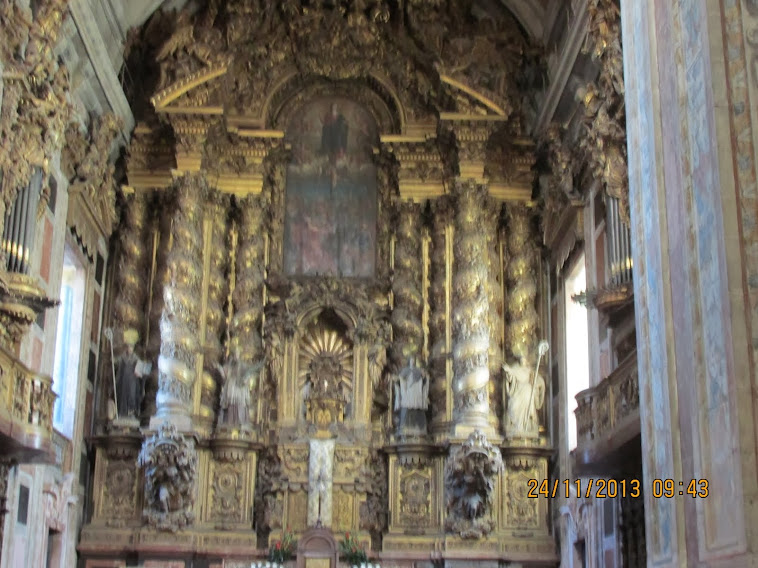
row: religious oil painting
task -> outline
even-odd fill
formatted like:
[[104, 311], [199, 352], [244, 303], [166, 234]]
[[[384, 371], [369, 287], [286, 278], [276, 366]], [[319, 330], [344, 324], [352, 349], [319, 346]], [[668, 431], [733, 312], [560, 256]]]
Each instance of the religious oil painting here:
[[292, 160], [287, 169], [284, 262], [287, 275], [357, 277], [374, 277], [376, 261], [377, 187], [376, 168], [372, 161], [372, 153], [378, 142], [377, 128], [372, 116], [358, 104], [343, 98], [332, 97], [313, 100], [292, 117], [285, 137], [292, 149]]

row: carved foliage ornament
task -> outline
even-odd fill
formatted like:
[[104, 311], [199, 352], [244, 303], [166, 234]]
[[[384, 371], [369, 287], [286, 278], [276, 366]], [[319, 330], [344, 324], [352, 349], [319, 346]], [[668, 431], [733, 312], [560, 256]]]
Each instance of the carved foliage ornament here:
[[0, 171], [4, 172], [5, 180], [0, 201], [6, 208], [10, 206], [18, 189], [28, 184], [35, 167], [41, 167], [46, 174], [51, 158], [62, 148], [64, 128], [71, 114], [71, 106], [68, 101], [69, 82], [66, 68], [59, 65], [53, 50], [67, 9], [67, 0], [44, 0], [39, 2], [34, 18], [30, 9], [22, 9], [14, 0], [0, 0], [0, 58], [4, 67], [4, 89], [2, 109], [0, 113]]
[[[179, 95], [183, 105], [195, 106], [231, 104], [246, 114], [261, 114], [265, 99], [249, 95], [254, 92], [264, 92], [294, 74], [340, 79], [365, 78], [372, 74], [390, 79], [410, 115], [427, 115], [430, 109], [472, 111], [470, 98], [464, 96], [457, 104], [448, 84], [460, 85], [454, 90], [476, 90], [486, 106], [498, 108], [500, 114], [508, 114], [519, 98], [515, 92], [519, 87], [514, 80], [529, 50], [525, 37], [510, 12], [479, 2], [410, 2], [398, 9], [390, 3], [378, 0], [311, 2], [288, 0], [276, 3], [245, 0], [210, 3], [205, 10], [195, 13], [188, 9], [179, 14], [167, 39], [158, 50], [157, 59], [161, 68], [160, 91], [153, 100], [161, 106]], [[216, 71], [229, 74], [223, 80], [224, 88], [203, 84], [187, 92], [186, 87]], [[474, 105], [477, 112], [486, 107]]]
[[123, 125], [123, 121], [111, 112], [97, 117], [93, 117], [86, 135], [82, 133], [77, 124], [70, 122], [65, 134], [66, 144], [62, 153], [62, 168], [70, 183], [69, 193], [81, 191], [105, 233], [105, 237], [109, 236], [116, 218], [115, 199], [114, 167], [110, 162], [110, 151], [112, 143]]
[[192, 523], [194, 519], [193, 508], [198, 459], [193, 440], [176, 431], [176, 426], [165, 422], [156, 433], [145, 441], [138, 458], [138, 465], [144, 468], [145, 480], [145, 506], [143, 514], [148, 524], [160, 530], [175, 532]]
[[452, 451], [445, 468], [445, 487], [447, 498], [448, 516], [446, 520], [446, 529], [466, 539], [477, 539], [487, 535], [493, 530], [495, 524], [492, 515], [493, 500], [497, 476], [503, 468], [502, 458], [498, 449], [488, 442], [484, 434], [478, 430], [471, 433], [466, 441]]

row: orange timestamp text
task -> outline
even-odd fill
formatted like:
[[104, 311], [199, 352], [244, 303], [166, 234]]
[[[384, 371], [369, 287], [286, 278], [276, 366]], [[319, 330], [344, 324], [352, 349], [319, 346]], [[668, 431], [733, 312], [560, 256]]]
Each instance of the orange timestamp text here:
[[[569, 498], [572, 494], [586, 498], [613, 498], [622, 497], [639, 498], [643, 496], [641, 480], [636, 479], [585, 478], [572, 480], [566, 479], [545, 480], [528, 479], [528, 498], [538, 498], [542, 497], [555, 498], [563, 496]], [[696, 498], [704, 498], [709, 496], [709, 485], [707, 479], [694, 479], [684, 482], [671, 479], [654, 479], [651, 488], [651, 495], [655, 498], [672, 498], [676, 496], [688, 496]]]

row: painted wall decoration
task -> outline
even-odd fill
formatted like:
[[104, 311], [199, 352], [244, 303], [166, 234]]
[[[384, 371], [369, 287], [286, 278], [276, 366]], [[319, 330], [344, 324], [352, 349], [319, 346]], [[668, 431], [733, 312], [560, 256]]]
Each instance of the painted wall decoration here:
[[284, 270], [287, 275], [321, 275], [351, 277], [374, 277], [376, 261], [377, 188], [376, 168], [371, 159], [373, 149], [378, 143], [377, 127], [371, 115], [360, 106], [344, 98], [330, 97], [313, 100], [293, 116], [286, 133], [286, 141], [291, 144], [293, 157], [287, 169], [284, 247]]

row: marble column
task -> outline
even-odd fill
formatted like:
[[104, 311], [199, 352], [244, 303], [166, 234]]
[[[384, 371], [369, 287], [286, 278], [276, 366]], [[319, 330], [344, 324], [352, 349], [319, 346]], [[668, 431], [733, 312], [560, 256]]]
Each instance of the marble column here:
[[408, 200], [398, 204], [396, 214], [396, 239], [394, 259], [394, 275], [392, 283], [394, 302], [391, 319], [394, 336], [391, 361], [395, 371], [408, 366], [409, 357], [420, 358], [423, 341], [423, 332], [422, 323], [423, 301], [421, 286], [422, 282], [422, 231], [421, 208], [418, 203]]
[[161, 339], [161, 351], [158, 360], [159, 381], [156, 399], [157, 410], [150, 423], [150, 429], [157, 429], [160, 424], [167, 422], [173, 423], [180, 432], [192, 430], [192, 422], [190, 417], [192, 392], [196, 378], [196, 364], [199, 347], [199, 332], [201, 312], [198, 305], [202, 284], [202, 206], [208, 191], [204, 175], [200, 173], [187, 173], [176, 179], [172, 190], [175, 198], [171, 229], [172, 244], [167, 257], [167, 278], [163, 291], [164, 305], [160, 323]]
[[673, 479], [677, 490], [686, 488], [691, 480], [707, 480], [708, 498], [655, 498], [651, 490], [645, 491], [647, 566], [749, 566], [758, 563], [758, 480], [756, 476], [756, 421], [755, 366], [758, 347], [758, 236], [755, 138], [758, 131], [758, 71], [754, 64], [756, 53], [752, 38], [758, 29], [758, 6], [752, 1], [723, 0], [703, 2], [622, 0], [630, 204], [640, 393], [643, 475], [648, 489], [653, 479]]
[[454, 187], [455, 204], [454, 267], [453, 285], [454, 295], [453, 318], [453, 357], [454, 373], [453, 388], [456, 431], [462, 434], [468, 429], [489, 428], [489, 359], [490, 332], [488, 319], [489, 305], [488, 293], [487, 239], [482, 230], [483, 222], [483, 208], [488, 194], [485, 186], [471, 179], [465, 181], [457, 180]]

